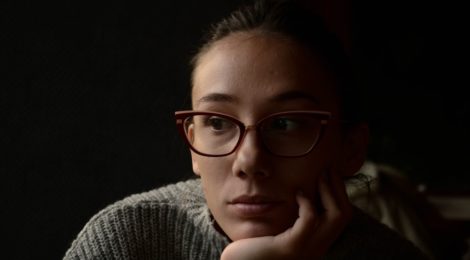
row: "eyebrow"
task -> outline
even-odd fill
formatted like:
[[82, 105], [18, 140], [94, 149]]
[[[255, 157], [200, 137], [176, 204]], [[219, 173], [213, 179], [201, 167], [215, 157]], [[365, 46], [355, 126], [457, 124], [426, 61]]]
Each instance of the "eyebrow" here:
[[[295, 100], [306, 100], [316, 104], [318, 104], [318, 100], [313, 96], [307, 93], [301, 91], [297, 91], [293, 90], [294, 91], [288, 91], [275, 96], [269, 99], [273, 102], [281, 102]], [[198, 99], [197, 102], [198, 104], [207, 102], [238, 103], [239, 101], [237, 97], [228, 94], [218, 93], [212, 93]]]
[[319, 102], [315, 96], [309, 94], [301, 91], [292, 90], [294, 91], [288, 91], [280, 94], [270, 99], [271, 101], [278, 102], [288, 101], [295, 100], [307, 100], [316, 104], [320, 103]]
[[197, 103], [212, 102], [220, 102], [237, 103], [238, 101], [239, 100], [235, 97], [231, 95], [220, 93], [211, 93], [197, 100]]

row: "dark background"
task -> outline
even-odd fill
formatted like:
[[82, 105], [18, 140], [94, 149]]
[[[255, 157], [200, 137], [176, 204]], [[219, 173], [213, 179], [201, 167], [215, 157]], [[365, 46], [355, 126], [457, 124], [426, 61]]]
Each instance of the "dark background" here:
[[[0, 66], [2, 70], [0, 82], [1, 145], [3, 149], [1, 166], [3, 199], [1, 209], [7, 245], [6, 254], [12, 254], [13, 259], [59, 259], [89, 218], [105, 206], [130, 194], [147, 190], [191, 176], [189, 154], [175, 131], [173, 116], [175, 110], [188, 108], [189, 72], [188, 61], [199, 45], [202, 34], [209, 25], [225, 15], [241, 1], [209, 1], [184, 2], [155, 1], [151, 4], [116, 2], [90, 5], [79, 2], [43, 3], [0, 3]], [[470, 109], [462, 88], [466, 85], [456, 78], [463, 70], [457, 68], [463, 49], [456, 37], [459, 16], [452, 15], [458, 8], [451, 5], [439, 6], [407, 1], [363, 1], [353, 5], [352, 53], [361, 84], [367, 92], [366, 103], [370, 114], [372, 137], [369, 156], [374, 161], [390, 164], [405, 172], [415, 184], [424, 184], [433, 192], [468, 193], [470, 178], [465, 165], [469, 154], [468, 120]]]

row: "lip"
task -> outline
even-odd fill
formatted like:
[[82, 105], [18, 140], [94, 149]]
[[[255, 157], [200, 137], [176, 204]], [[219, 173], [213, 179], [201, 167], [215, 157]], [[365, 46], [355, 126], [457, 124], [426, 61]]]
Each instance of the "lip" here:
[[277, 207], [283, 202], [280, 200], [266, 196], [260, 195], [243, 195], [235, 198], [228, 203], [229, 209], [233, 211], [237, 216], [244, 218], [259, 217], [264, 216]]

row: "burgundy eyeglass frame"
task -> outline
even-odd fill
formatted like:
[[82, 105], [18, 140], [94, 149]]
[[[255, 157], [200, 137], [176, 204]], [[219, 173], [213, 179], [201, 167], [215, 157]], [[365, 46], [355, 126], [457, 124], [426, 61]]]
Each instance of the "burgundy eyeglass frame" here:
[[[191, 110], [186, 110], [184, 111], [176, 111], [175, 114], [176, 124], [179, 132], [188, 146], [189, 146], [191, 150], [200, 155], [210, 157], [220, 157], [228, 155], [232, 153], [237, 149], [244, 139], [248, 130], [255, 129], [258, 136], [262, 141], [259, 129], [258, 129], [261, 123], [268, 118], [275, 116], [280, 116], [286, 114], [309, 114], [321, 117], [319, 133], [311, 146], [305, 153], [298, 155], [281, 155], [274, 153], [261, 141], [263, 148], [270, 153], [276, 156], [287, 158], [303, 157], [310, 153], [317, 144], [323, 134], [325, 126], [333, 119], [332, 112], [312, 110], [299, 110], [287, 111], [271, 114], [264, 117], [259, 120], [253, 125], [246, 125], [238, 119], [232, 116], [223, 113], [215, 112]], [[195, 148], [192, 145], [189, 141], [184, 128], [184, 119], [194, 115], [212, 115], [232, 120], [240, 127], [240, 136], [238, 141], [231, 151], [223, 154], [217, 155], [207, 154], [199, 151]]]

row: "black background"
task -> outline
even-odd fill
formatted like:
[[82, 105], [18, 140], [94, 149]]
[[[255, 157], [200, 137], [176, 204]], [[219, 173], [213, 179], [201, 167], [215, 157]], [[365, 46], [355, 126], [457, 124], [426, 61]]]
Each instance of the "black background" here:
[[[154, 1], [150, 4], [115, 2], [104, 4], [86, 4], [79, 2], [43, 3], [0, 3], [0, 64], [2, 68], [0, 105], [1, 127], [2, 160], [0, 170], [3, 177], [2, 216], [6, 217], [4, 237], [9, 241], [6, 254], [13, 253], [14, 259], [59, 259], [89, 218], [105, 206], [130, 194], [147, 190], [191, 176], [189, 153], [183, 145], [174, 126], [173, 111], [189, 107], [189, 59], [199, 46], [203, 32], [213, 22], [226, 15], [239, 1], [210, 1], [184, 2]], [[464, 83], [456, 78], [464, 69], [456, 69], [464, 50], [456, 36], [459, 16], [453, 15], [458, 8], [451, 5], [441, 6], [405, 1], [364, 1], [353, 5], [353, 56], [362, 85], [367, 91], [366, 101], [371, 121], [370, 159], [391, 164], [405, 172], [414, 183], [425, 183], [430, 190], [438, 192], [468, 192], [470, 178], [466, 168], [470, 142], [467, 134], [469, 109], [467, 99], [463, 92]]]

